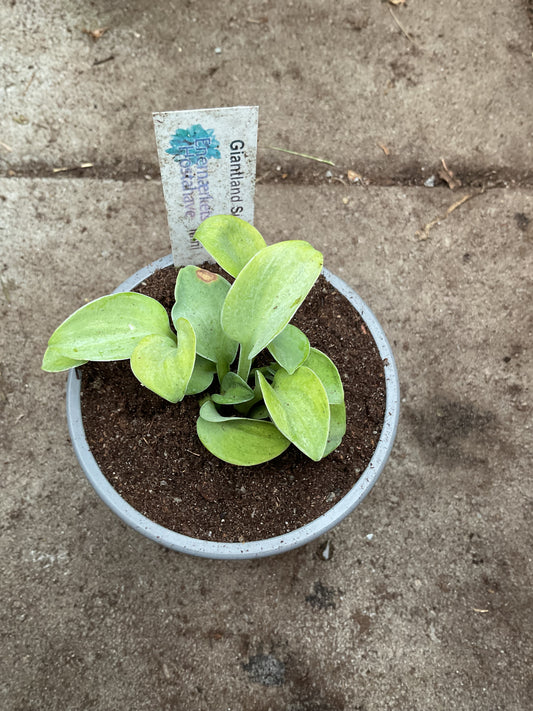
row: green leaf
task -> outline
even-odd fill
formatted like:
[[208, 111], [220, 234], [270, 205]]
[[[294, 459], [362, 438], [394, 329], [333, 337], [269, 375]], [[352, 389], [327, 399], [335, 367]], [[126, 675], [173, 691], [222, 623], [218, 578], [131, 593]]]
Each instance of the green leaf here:
[[156, 334], [165, 337], [174, 338], [165, 308], [156, 300], [144, 295], [132, 292], [126, 292], [105, 296], [89, 303], [77, 310], [56, 329], [49, 340], [49, 346], [58, 353], [70, 359], [100, 361], [121, 360], [129, 358], [137, 344], [148, 335]]
[[186, 318], [193, 326], [196, 336], [196, 350], [199, 355], [218, 364], [221, 377], [225, 374], [236, 355], [238, 343], [227, 336], [222, 329], [220, 320], [223, 303], [230, 288], [229, 282], [221, 276], [195, 266], [188, 266], [181, 269], [177, 277], [175, 289], [175, 303], [172, 310], [172, 319], [174, 323], [181, 317]]
[[229, 290], [222, 311], [222, 327], [229, 337], [241, 343], [239, 373], [245, 380], [248, 373], [242, 363], [253, 358], [264, 348], [284, 329], [320, 274], [323, 255], [306, 242], [294, 240], [274, 244], [259, 251], [244, 267]]
[[258, 402], [262, 401], [262, 394], [257, 371], [260, 370], [267, 375], [271, 370], [267, 367], [262, 367], [261, 369], [252, 369], [252, 376], [254, 379], [253, 397], [251, 399], [239, 404], [235, 404], [235, 409], [242, 415], [248, 415], [252, 407], [254, 407]]
[[246, 418], [231, 417], [225, 418], [219, 415], [217, 419], [204, 419], [205, 407], [210, 403], [205, 403], [201, 409], [197, 424], [197, 433], [203, 445], [213, 454], [221, 460], [240, 466], [253, 466], [270, 460], [280, 455], [288, 447], [290, 443], [271, 422]]
[[218, 404], [234, 405], [247, 402], [253, 399], [254, 395], [254, 390], [241, 378], [233, 372], [229, 372], [223, 379], [221, 385], [221, 394], [212, 394], [212, 400]]
[[[274, 378], [275, 374], [279, 369], [279, 364], [273, 362], [269, 365], [255, 368], [251, 371], [252, 377], [257, 371], [261, 372], [270, 382]], [[256, 388], [257, 386], [257, 380], [256, 382]]]
[[261, 401], [256, 404], [250, 411], [248, 416], [253, 419], [266, 419], [270, 416], [267, 408], [265, 404]]
[[300, 329], [289, 323], [277, 337], [269, 344], [268, 349], [279, 365], [283, 367], [289, 374], [293, 374], [297, 368], [305, 362], [309, 355], [310, 351], [310, 345], [307, 336]]
[[344, 401], [344, 392], [340, 376], [336, 367], [329, 357], [317, 349], [311, 347], [310, 354], [304, 365], [314, 371], [320, 379], [326, 391], [330, 408], [330, 426], [327, 443], [323, 456], [326, 456], [334, 450], [341, 442], [346, 430], [346, 411]]
[[346, 414], [345, 403], [340, 404], [330, 404], [330, 426], [326, 446], [323, 455], [325, 457], [337, 448], [341, 442], [346, 431]]
[[177, 346], [172, 339], [165, 336], [155, 335], [146, 336], [135, 348], [131, 357], [131, 367], [134, 374], [143, 385], [165, 399], [173, 403], [183, 400], [195, 363], [195, 335], [191, 324], [185, 319], [179, 318], [176, 324], [178, 340]]
[[213, 362], [206, 359], [199, 355], [196, 355], [196, 357], [193, 371], [185, 392], [186, 395], [194, 395], [202, 392], [210, 386], [213, 380], [216, 369], [216, 366]]
[[220, 414], [211, 398], [208, 398], [202, 405], [200, 409], [200, 418], [210, 422], [221, 422], [226, 421], [230, 419], [238, 419], [237, 416], [228, 417]]
[[309, 356], [304, 365], [313, 370], [320, 379], [326, 390], [330, 404], [340, 404], [344, 402], [344, 392], [342, 382], [338, 371], [335, 365], [328, 356], [315, 348], [311, 348]]
[[59, 372], [67, 370], [71, 368], [80, 366], [86, 363], [86, 360], [74, 360], [61, 355], [57, 350], [50, 346], [46, 350], [43, 358], [42, 369], [47, 372]]
[[278, 428], [292, 443], [313, 460], [318, 461], [324, 456], [330, 424], [330, 410], [326, 392], [318, 376], [308, 368], [302, 365], [292, 376], [282, 369], [277, 372], [271, 386], [260, 372], [259, 376], [264, 401], [272, 420]]
[[196, 231], [194, 236], [204, 247], [225, 271], [235, 278], [248, 261], [260, 250], [267, 246], [260, 233], [251, 225], [242, 219], [229, 215], [216, 215], [208, 218], [202, 222]]

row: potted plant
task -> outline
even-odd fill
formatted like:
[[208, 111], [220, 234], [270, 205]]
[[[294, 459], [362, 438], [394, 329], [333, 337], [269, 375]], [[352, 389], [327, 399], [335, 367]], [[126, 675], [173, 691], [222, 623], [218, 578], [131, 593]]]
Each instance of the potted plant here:
[[[72, 443], [81, 465], [100, 497], [130, 526], [167, 547], [196, 555], [215, 558], [250, 558], [283, 552], [312, 540], [339, 522], [364, 498], [381, 473], [392, 447], [398, 419], [399, 393], [397, 373], [390, 347], [373, 313], [349, 287], [322, 267], [322, 255], [307, 242], [293, 239], [268, 246], [258, 231], [240, 218], [224, 215], [207, 218], [194, 235], [221, 268], [189, 265], [172, 274], [170, 257], [155, 262], [131, 277], [111, 294], [95, 300], [76, 311], [52, 333], [43, 361], [43, 369], [50, 372], [70, 370], [67, 389], [67, 412]], [[165, 416], [173, 418], [173, 405], [181, 414], [198, 412], [192, 448], [197, 451], [202, 443], [208, 471], [222, 470], [243, 475], [239, 501], [243, 500], [251, 473], [268, 466], [293, 471], [289, 453], [321, 474], [325, 461], [335, 468], [339, 449], [346, 431], [346, 407], [343, 384], [338, 369], [328, 355], [310, 344], [307, 335], [291, 321], [319, 278], [348, 301], [348, 321], [361, 317], [360, 330], [372, 342], [383, 371], [384, 408], [380, 431], [374, 430], [373, 453], [360, 477], [352, 470], [353, 481], [343, 497], [331, 492], [326, 499], [326, 510], [300, 526], [264, 537], [224, 533], [215, 541], [209, 531], [197, 536], [186, 525], [175, 531], [143, 513], [147, 491], [155, 499], [153, 488], [141, 491], [142, 505], [132, 506], [118, 490], [115, 460], [104, 457], [106, 474], [87, 442], [80, 398], [80, 369], [88, 361], [97, 364], [129, 360], [135, 394], [114, 410], [127, 410], [131, 400], [146, 397], [162, 402]], [[170, 269], [175, 301], [170, 311], [152, 297], [134, 290], [163, 268]], [[181, 472], [170, 470], [178, 486], [185, 469], [181, 456], [186, 448], [195, 457], [201, 456], [179, 442], [179, 431], [173, 456], [181, 462]], [[168, 507], [183, 510], [185, 504], [179, 495], [171, 500], [165, 490], [161, 495], [167, 521]], [[219, 494], [208, 489], [213, 477], [198, 491], [205, 501]], [[270, 477], [265, 496], [274, 503], [277, 489]], [[100, 436], [108, 452], [121, 431], [113, 437]], [[101, 392], [90, 384], [96, 408], [100, 409]], [[127, 464], [136, 476], [146, 474], [138, 464]], [[151, 432], [139, 436], [150, 449]], [[168, 453], [161, 444], [160, 459], [169, 460]], [[128, 462], [135, 443], [122, 455]], [[130, 471], [126, 471], [124, 489], [129, 488]], [[169, 486], [165, 478], [156, 487]], [[117, 371], [109, 377], [113, 386]], [[353, 323], [343, 325], [348, 331]]]

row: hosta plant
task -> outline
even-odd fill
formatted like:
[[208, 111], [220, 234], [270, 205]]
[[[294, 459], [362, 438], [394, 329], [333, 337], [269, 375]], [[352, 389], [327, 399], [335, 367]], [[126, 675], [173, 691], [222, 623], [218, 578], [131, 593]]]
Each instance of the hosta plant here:
[[[225, 215], [207, 218], [194, 236], [234, 281], [197, 266], [186, 266], [178, 272], [170, 324], [166, 309], [152, 297], [132, 292], [116, 293], [96, 299], [77, 310], [57, 328], [50, 338], [42, 366], [45, 371], [58, 372], [92, 361], [130, 360], [132, 371], [141, 384], [172, 403], [202, 393], [197, 424], [198, 437], [207, 449], [222, 460], [241, 466], [257, 465], [281, 454], [292, 443], [315, 462], [328, 455], [340, 444], [346, 428], [344, 393], [337, 368], [327, 355], [312, 347], [303, 332], [289, 322], [322, 271], [322, 254], [305, 241], [289, 240], [268, 246], [256, 228], [237, 217]], [[253, 362], [265, 349], [269, 358], [261, 357], [261, 367]]]

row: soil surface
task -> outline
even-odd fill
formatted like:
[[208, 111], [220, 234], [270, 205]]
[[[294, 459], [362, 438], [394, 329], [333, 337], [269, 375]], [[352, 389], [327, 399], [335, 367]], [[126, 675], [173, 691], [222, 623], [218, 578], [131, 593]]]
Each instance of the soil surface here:
[[[200, 396], [188, 396], [181, 403], [171, 404], [140, 385], [132, 373], [128, 361], [86, 364], [82, 369], [82, 414], [87, 439], [101, 470], [121, 496], [144, 515], [171, 530], [197, 538], [229, 542], [257, 540], [283, 534], [307, 523], [324, 513], [350, 490], [370, 461], [381, 432], [385, 410], [385, 390], [384, 367], [374, 340], [347, 299], [321, 276], [291, 322], [305, 332], [312, 345], [326, 353], [336, 364], [344, 384], [347, 415], [347, 432], [338, 448], [321, 462], [312, 462], [292, 444], [282, 455], [267, 463], [252, 467], [239, 467], [225, 463], [210, 454], [199, 441], [196, 430]], [[136, 289], [157, 299], [170, 311], [172, 306], [176, 269], [169, 267], [156, 273]], [[205, 268], [222, 273], [215, 265], [205, 264]]]

